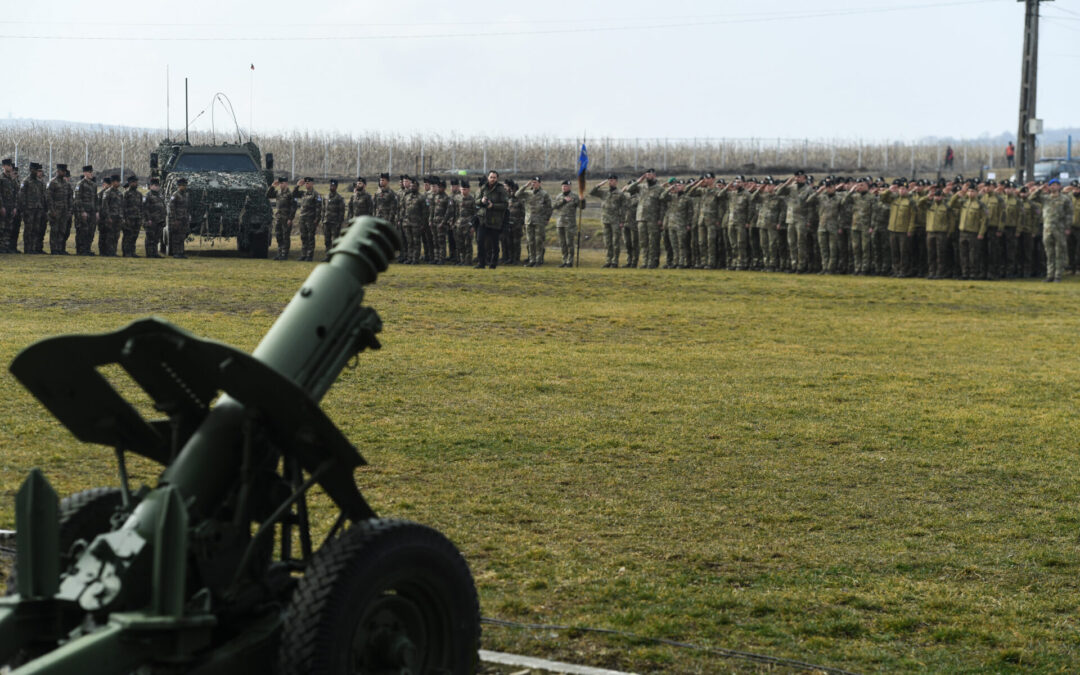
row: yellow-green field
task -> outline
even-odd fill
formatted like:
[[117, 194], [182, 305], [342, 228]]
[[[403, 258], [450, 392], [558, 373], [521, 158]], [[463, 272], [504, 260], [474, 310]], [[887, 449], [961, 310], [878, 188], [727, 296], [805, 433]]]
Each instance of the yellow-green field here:
[[[1078, 503], [1080, 283], [979, 283], [693, 271], [604, 270], [598, 253], [589, 252], [582, 269], [394, 267], [369, 291], [368, 300], [384, 317], [383, 351], [363, 354], [328, 395], [323, 406], [371, 462], [355, 478], [377, 511], [434, 525], [456, 541], [473, 568], [485, 616], [526, 622], [609, 628], [641, 635], [779, 656], [861, 671], [909, 672], [1076, 671], [1080, 666], [1080, 513]], [[195, 332], [251, 350], [312, 266], [198, 255], [186, 261], [12, 256], [0, 257], [1, 361], [7, 364], [21, 347], [50, 334], [112, 330], [138, 317], [154, 313]], [[114, 482], [111, 452], [74, 441], [5, 371], [0, 376], [0, 528], [13, 526], [12, 497], [27, 470], [40, 465], [61, 494]], [[716, 672], [745, 666], [695, 651], [585, 632], [526, 631], [487, 625], [483, 647], [642, 672]], [[134, 466], [139, 481], [154, 481], [150, 466]], [[324, 528], [332, 515], [322, 499], [317, 519]]]

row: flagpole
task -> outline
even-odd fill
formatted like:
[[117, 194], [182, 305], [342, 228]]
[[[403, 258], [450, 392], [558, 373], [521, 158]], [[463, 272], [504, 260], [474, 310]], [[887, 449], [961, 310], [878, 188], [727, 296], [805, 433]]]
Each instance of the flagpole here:
[[253, 63], [252, 62], [250, 71], [249, 90], [249, 141], [251, 140], [253, 131], [253, 114], [254, 104], [253, 100], [254, 84], [254, 78], [255, 72]]

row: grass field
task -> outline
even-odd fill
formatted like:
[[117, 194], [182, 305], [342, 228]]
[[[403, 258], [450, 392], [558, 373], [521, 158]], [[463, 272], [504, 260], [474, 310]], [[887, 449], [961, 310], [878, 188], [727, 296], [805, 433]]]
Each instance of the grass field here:
[[[384, 318], [383, 351], [363, 354], [326, 397], [323, 406], [370, 461], [356, 478], [377, 511], [434, 525], [456, 541], [473, 568], [484, 615], [523, 622], [586, 626], [797, 659], [864, 672], [1074, 672], [1080, 668], [1077, 425], [1080, 281], [978, 283], [692, 271], [602, 270], [598, 253], [589, 251], [582, 269], [394, 267], [372, 287], [367, 300]], [[197, 256], [185, 261], [7, 256], [0, 259], [4, 364], [35, 339], [59, 333], [110, 330], [150, 313], [250, 351], [306, 276], [311, 265]], [[77, 444], [5, 371], [0, 377], [0, 528], [13, 526], [12, 496], [29, 467], [41, 466], [60, 493], [114, 482], [110, 452]], [[641, 672], [715, 672], [753, 666], [630, 638], [485, 626], [484, 647]], [[136, 477], [153, 482], [150, 467], [137, 464]], [[317, 515], [324, 527], [332, 516], [324, 500]]]

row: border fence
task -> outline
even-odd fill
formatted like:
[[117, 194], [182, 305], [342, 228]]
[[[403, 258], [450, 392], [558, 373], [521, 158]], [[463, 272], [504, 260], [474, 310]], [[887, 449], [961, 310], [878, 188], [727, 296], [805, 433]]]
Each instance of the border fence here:
[[[997, 139], [950, 142], [955, 155], [952, 168], [943, 167], [948, 141], [870, 142], [846, 139], [738, 138], [622, 138], [598, 137], [587, 139], [592, 173], [615, 171], [633, 176], [651, 167], [666, 175], [691, 174], [707, 170], [723, 174], [785, 174], [799, 168], [818, 174], [838, 173], [920, 177], [942, 173], [974, 175], [1005, 166], [1004, 145]], [[263, 152], [275, 155], [275, 173], [280, 175], [346, 178], [391, 173], [481, 174], [493, 168], [508, 174], [568, 175], [576, 169], [580, 139], [523, 136], [471, 137], [433, 134], [405, 136], [374, 133], [355, 135], [296, 132], [253, 137]], [[56, 163], [66, 163], [75, 175], [83, 164], [93, 164], [98, 170], [148, 176], [149, 157], [165, 134], [163, 130], [110, 127], [65, 127], [30, 124], [0, 126], [0, 153], [15, 158], [23, 172], [31, 161], [43, 163], [51, 175]], [[221, 133], [191, 132], [192, 143], [230, 141]], [[1065, 142], [1040, 147], [1039, 156], [1064, 156]]]

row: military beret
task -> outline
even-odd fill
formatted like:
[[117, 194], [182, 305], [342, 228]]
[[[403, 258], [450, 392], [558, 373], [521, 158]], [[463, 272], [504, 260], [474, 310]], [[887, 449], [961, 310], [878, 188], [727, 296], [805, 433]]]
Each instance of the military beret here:
[[382, 179], [390, 180], [390, 174], [387, 172], [381, 172], [379, 178]]
[[136, 175], [132, 175], [128, 177], [127, 183], [137, 182], [138, 181], [138, 177]]
[[57, 169], [63, 171], [67, 171], [68, 168], [66, 164], [61, 164], [59, 163], [55, 165]]
[[151, 178], [150, 181], [150, 185], [160, 185], [160, 180], [157, 178]]
[[656, 173], [656, 171], [654, 168], [650, 168], [646, 170], [646, 173]]
[[34, 171], [43, 169], [40, 163], [32, 162], [31, 162], [29, 167], [30, 171]]
[[465, 178], [461, 178], [463, 179], [460, 179], [460, 184], [462, 188], [466, 188], [470, 187], [470, 184], [469, 179]]
[[357, 178], [355, 182], [357, 183], [361, 183], [365, 185], [366, 185], [366, 179], [362, 176]]
[[1022, 186], [1019, 190], [1020, 193], [1027, 193], [1028, 191], [1028, 189], [1026, 185], [1024, 186]]
[[1075, 180], [1071, 181], [1070, 186], [1075, 187], [1080, 187], [1080, 180]]
[[433, 179], [430, 175], [423, 177], [422, 182], [430, 184], [430, 183], [437, 182], [437, 179]]
[[450, 185], [453, 186], [458, 186], [459, 184], [459, 179], [453, 177], [450, 181]]
[[188, 182], [186, 178], [181, 178], [177, 180], [177, 185], [187, 185], [187, 181]]
[[613, 173], [610, 173], [607, 178], [610, 180], [617, 180], [618, 178], [617, 174]]
[[1054, 184], [1060, 185], [1060, 182], [1058, 178], [1051, 178], [1047, 183], [1047, 185], [1056, 185]]
[[806, 175], [804, 171], [800, 169], [795, 171], [794, 176], [797, 176]]
[[14, 166], [13, 160], [9, 158], [4, 158], [0, 164], [0, 165], [5, 166]]
[[717, 184], [721, 185], [725, 185], [726, 183], [726, 181], [725, 180], [721, 178], [722, 179], [717, 179]]
[[563, 180], [565, 181], [562, 181], [561, 185], [568, 186], [572, 183], [568, 180]]
[[542, 182], [542, 177], [540, 176], [535, 176], [531, 179], [534, 181], [538, 182]]
[[734, 181], [740, 181], [740, 182], [745, 180], [745, 178], [743, 175], [739, 175], [733, 178]]
[[336, 179], [330, 179], [329, 184], [329, 185], [333, 187], [337, 187], [338, 185], [338, 180]]
[[404, 180], [409, 179], [409, 178], [408, 174], [403, 174], [399, 175], [399, 181], [403, 181]]
[[506, 185], [510, 188], [514, 190], [517, 186], [516, 182], [511, 179], [506, 179]]
[[710, 179], [715, 178], [715, 174], [712, 172], [707, 172], [703, 175], [706, 179]]
[[279, 183], [280, 182], [289, 182], [289, 178], [287, 177], [282, 176], [278, 178]]
[[304, 180], [304, 182], [314, 182], [314, 179], [311, 177], [305, 177]]
[[114, 174], [110, 176], [110, 181], [113, 182], [119, 182], [121, 179], [119, 175], [115, 174]]
[[670, 177], [667, 182], [670, 184], [673, 184], [677, 182], [677, 178], [673, 177]]
[[82, 167], [82, 171], [85, 172], [90, 172], [94, 171], [92, 165], [86, 165]]

